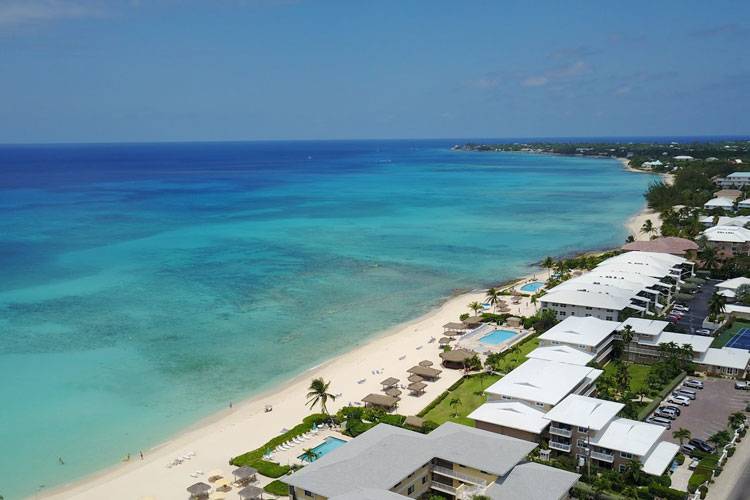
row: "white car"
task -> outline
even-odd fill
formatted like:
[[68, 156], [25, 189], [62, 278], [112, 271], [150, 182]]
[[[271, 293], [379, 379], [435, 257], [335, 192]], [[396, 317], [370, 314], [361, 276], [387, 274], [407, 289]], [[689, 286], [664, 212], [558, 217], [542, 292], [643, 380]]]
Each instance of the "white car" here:
[[675, 304], [672, 309], [675, 310], [687, 312], [689, 312], [689, 307], [678, 304]]
[[690, 401], [687, 397], [681, 396], [672, 395], [668, 400], [669, 403], [672, 403], [677, 404], [683, 406], [688, 406], [690, 405]]

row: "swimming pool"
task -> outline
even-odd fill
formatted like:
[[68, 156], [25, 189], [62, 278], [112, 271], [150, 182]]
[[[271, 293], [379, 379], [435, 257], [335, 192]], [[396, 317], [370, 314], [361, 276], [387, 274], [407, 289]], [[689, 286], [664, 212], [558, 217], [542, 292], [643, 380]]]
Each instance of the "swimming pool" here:
[[496, 345], [500, 344], [517, 335], [517, 333], [513, 331], [507, 330], [496, 330], [478, 339], [483, 343], [490, 345]]
[[544, 286], [544, 282], [532, 282], [524, 285], [520, 287], [521, 291], [534, 293]]
[[303, 454], [298, 456], [299, 459], [306, 462], [311, 462], [323, 456], [341, 446], [347, 442], [343, 440], [330, 436], [324, 440], [324, 442], [311, 449], [315, 453], [316, 457], [311, 459]]

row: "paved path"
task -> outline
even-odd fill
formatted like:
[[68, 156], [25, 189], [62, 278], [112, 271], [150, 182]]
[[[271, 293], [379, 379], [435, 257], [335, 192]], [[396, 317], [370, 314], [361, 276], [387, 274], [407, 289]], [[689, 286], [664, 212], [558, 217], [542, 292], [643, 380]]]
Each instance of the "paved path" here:
[[750, 494], [750, 443], [750, 436], [746, 436], [738, 446], [734, 455], [728, 459], [727, 463], [722, 473], [710, 487], [706, 500], [747, 500]]
[[671, 476], [671, 487], [678, 490], [683, 491], [687, 491], [688, 487], [688, 482], [691, 475], [693, 471], [689, 470], [689, 465], [691, 461], [690, 457], [685, 456], [685, 462], [674, 471]]

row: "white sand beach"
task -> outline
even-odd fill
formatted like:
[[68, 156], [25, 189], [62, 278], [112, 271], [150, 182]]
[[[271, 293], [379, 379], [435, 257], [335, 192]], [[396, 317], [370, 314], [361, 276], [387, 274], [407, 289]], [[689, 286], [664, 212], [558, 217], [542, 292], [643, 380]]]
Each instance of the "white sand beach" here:
[[[158, 500], [182, 499], [187, 496], [186, 488], [197, 481], [206, 481], [205, 475], [197, 478], [189, 476], [196, 471], [206, 472], [219, 469], [229, 474], [233, 468], [228, 463], [230, 458], [256, 448], [286, 428], [291, 428], [312, 412], [305, 405], [305, 398], [311, 378], [322, 377], [331, 383], [331, 393], [342, 395], [328, 408], [332, 412], [373, 392], [381, 392], [380, 382], [390, 376], [406, 381], [407, 369], [426, 359], [440, 367], [438, 342], [429, 340], [441, 338], [444, 323], [457, 320], [460, 314], [470, 312], [467, 305], [473, 301], [483, 302], [485, 293], [474, 292], [455, 296], [438, 308], [415, 320], [398, 326], [366, 344], [305, 373], [283, 386], [235, 405], [161, 445], [144, 453], [144, 461], [136, 456], [129, 461], [72, 484], [40, 492], [34, 498], [110, 500], [130, 500], [151, 497]], [[440, 379], [430, 384], [422, 397], [402, 396], [398, 412], [405, 415], [414, 415], [461, 377], [461, 371], [444, 369]], [[512, 314], [533, 315], [534, 307], [527, 296], [517, 305], [510, 304]], [[191, 459], [171, 468], [166, 465], [175, 458], [192, 452], [196, 455]], [[540, 271], [535, 275], [543, 281], [547, 278], [547, 271]], [[239, 498], [235, 489], [227, 494], [225, 498]], [[272, 405], [272, 412], [265, 412], [265, 405]], [[312, 440], [306, 447], [316, 446], [317, 441]]]
[[[650, 240], [651, 235], [641, 232], [641, 228], [646, 220], [650, 220], [657, 231], [661, 228], [662, 222], [659, 214], [650, 208], [644, 203], [643, 209], [635, 215], [626, 221], [625, 226], [630, 234], [633, 235], [636, 241]], [[648, 172], [631, 167], [629, 160], [620, 158], [620, 161], [625, 169], [630, 172], [643, 174]], [[662, 180], [666, 185], [671, 185], [673, 181], [673, 174], [661, 174]]]

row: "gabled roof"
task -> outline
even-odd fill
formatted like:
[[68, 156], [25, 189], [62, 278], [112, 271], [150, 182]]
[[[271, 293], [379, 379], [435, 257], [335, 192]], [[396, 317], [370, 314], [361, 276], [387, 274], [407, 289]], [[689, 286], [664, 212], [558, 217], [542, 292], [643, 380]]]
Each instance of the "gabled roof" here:
[[735, 290], [743, 285], [750, 285], [750, 278], [742, 277], [738, 277], [736, 278], [730, 279], [717, 284], [716, 288]]
[[361, 490], [388, 490], [405, 477], [434, 458], [439, 458], [501, 476], [506, 474], [532, 450], [538, 445], [514, 438], [448, 422], [426, 435], [381, 423], [376, 426], [289, 476], [283, 477], [285, 483], [328, 497], [347, 494]]
[[679, 446], [677, 444], [665, 441], [661, 441], [642, 461], [643, 465], [643, 472], [656, 476], [660, 476], [671, 463], [673, 459], [679, 450]]
[[468, 418], [501, 426], [520, 430], [536, 434], [540, 434], [551, 422], [544, 418], [544, 412], [537, 410], [526, 404], [518, 402], [491, 401], [485, 403], [468, 415]]
[[574, 317], [572, 316], [555, 325], [540, 336], [539, 339], [549, 341], [555, 341], [563, 343], [570, 344], [589, 346], [593, 347], [598, 345], [606, 339], [618, 328], [620, 324], [614, 321], [607, 321], [592, 317]]
[[532, 462], [528, 462], [515, 467], [511, 472], [508, 477], [503, 480], [499, 480], [488, 487], [484, 494], [494, 500], [556, 500], [567, 497], [568, 492], [578, 480], [581, 475], [578, 474]]
[[659, 336], [652, 339], [640, 339], [636, 342], [640, 344], [649, 345], [658, 345], [673, 342], [681, 346], [685, 344], [690, 344], [694, 352], [699, 354], [705, 352], [709, 348], [713, 341], [712, 337], [694, 335], [682, 334], [674, 332], [664, 331]]
[[646, 335], [655, 336], [660, 334], [670, 323], [666, 321], [662, 321], [635, 317], [631, 317], [624, 321], [619, 329], [620, 331], [626, 326], [630, 326], [633, 330], [635, 332], [641, 335]]
[[733, 348], [729, 347], [724, 347], [720, 349], [711, 348], [707, 349], [704, 355], [697, 361], [702, 364], [727, 368], [733, 368], [741, 370], [747, 369], [750, 358], [750, 352], [744, 349]]
[[566, 345], [554, 345], [552, 346], [538, 347], [525, 356], [530, 359], [537, 359], [556, 362], [566, 363], [584, 366], [594, 359], [594, 355]]
[[639, 456], [645, 456], [661, 437], [666, 428], [660, 426], [623, 418], [616, 418], [600, 431], [590, 438], [591, 444], [613, 450], [626, 452]]
[[694, 242], [685, 238], [671, 237], [663, 237], [645, 241], [637, 241], [625, 244], [622, 248], [625, 250], [637, 250], [678, 255], [683, 255], [689, 251], [698, 250], [698, 245]]
[[600, 430], [610, 422], [625, 405], [620, 403], [573, 394], [571, 394], [548, 412], [544, 417], [549, 420], [575, 426], [586, 427], [592, 430], [596, 431]]
[[589, 367], [534, 359], [529, 359], [485, 390], [486, 393], [509, 396], [513, 398], [555, 405], [565, 397], [587, 378], [594, 380], [603, 372]]
[[727, 176], [728, 179], [743, 179], [750, 178], [750, 172], [743, 171], [745, 172], [736, 172], [732, 173]]
[[734, 201], [731, 199], [723, 197], [716, 197], [718, 198], [713, 198], [705, 203], [703, 207], [713, 207], [726, 208], [730, 208], [734, 206]]
[[736, 226], [715, 226], [705, 230], [703, 234], [709, 241], [728, 242], [742, 243], [750, 241], [750, 230], [745, 229], [744, 227]]

